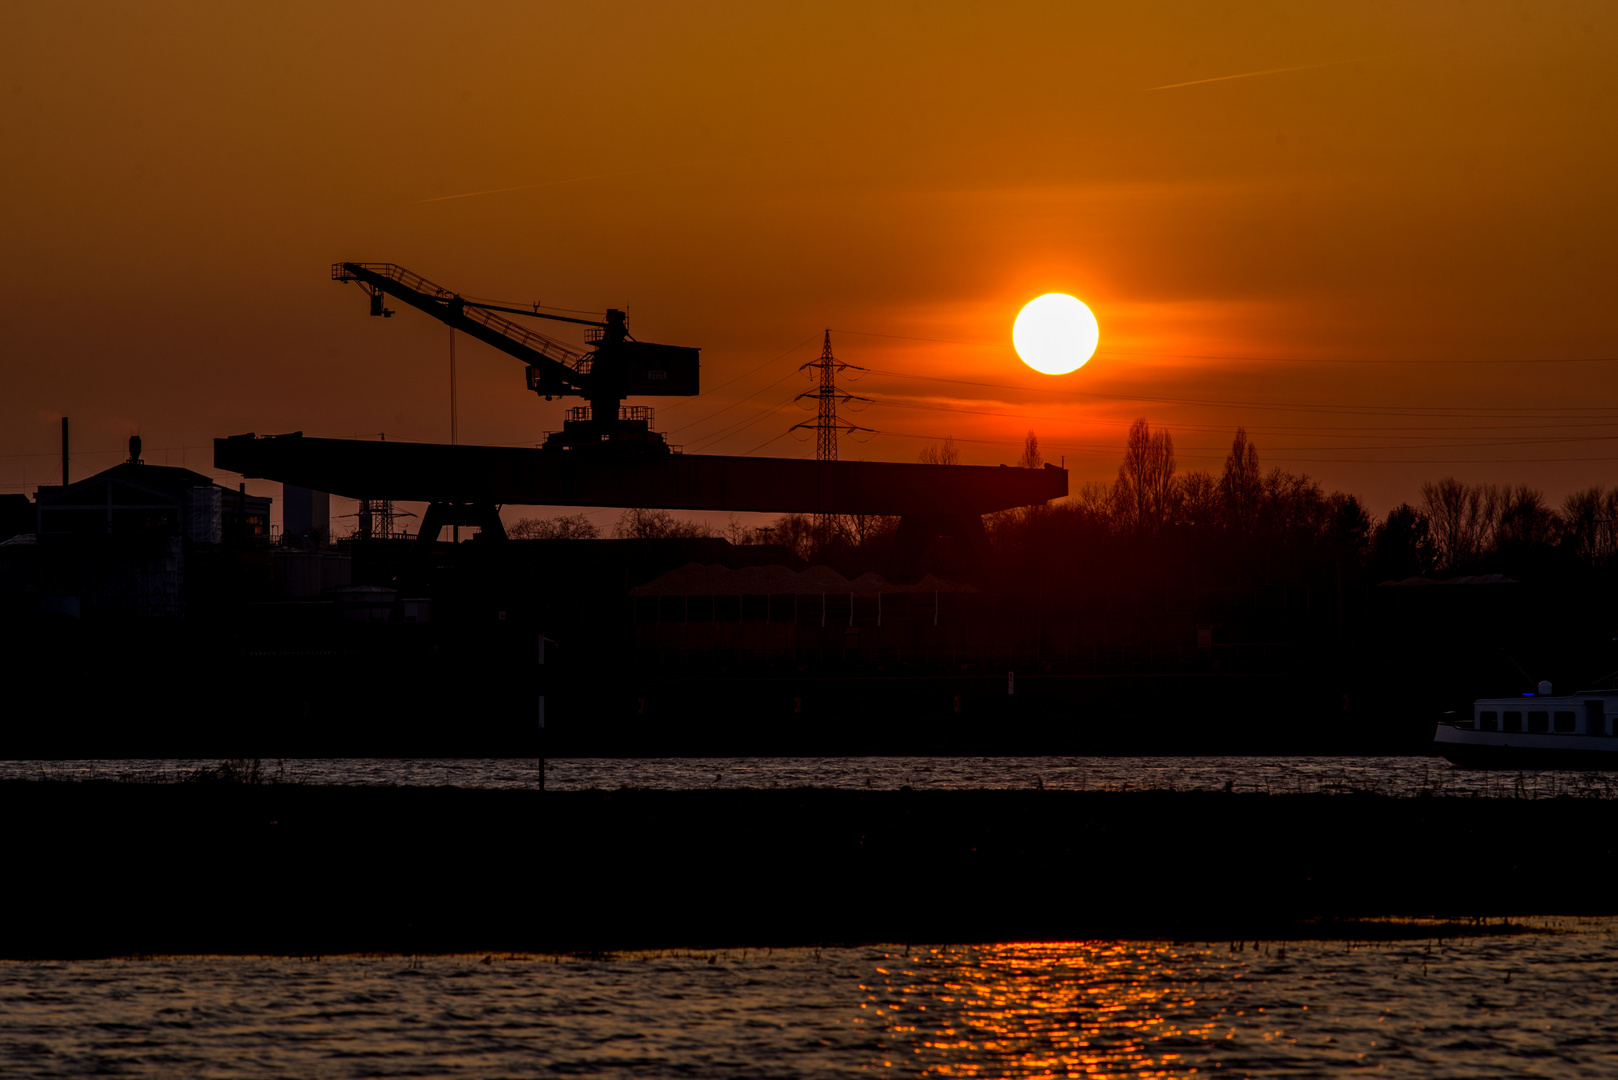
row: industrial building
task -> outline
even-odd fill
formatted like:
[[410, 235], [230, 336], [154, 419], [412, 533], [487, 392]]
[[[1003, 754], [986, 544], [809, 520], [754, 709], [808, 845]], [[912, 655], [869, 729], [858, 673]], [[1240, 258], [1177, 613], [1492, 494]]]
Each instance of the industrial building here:
[[98, 618], [178, 618], [226, 593], [253, 594], [269, 585], [270, 499], [219, 485], [209, 477], [187, 469], [145, 464], [140, 458], [140, 437], [130, 439], [130, 459], [80, 481], [37, 489], [31, 531], [11, 537], [0, 552], [0, 586], [16, 609]]

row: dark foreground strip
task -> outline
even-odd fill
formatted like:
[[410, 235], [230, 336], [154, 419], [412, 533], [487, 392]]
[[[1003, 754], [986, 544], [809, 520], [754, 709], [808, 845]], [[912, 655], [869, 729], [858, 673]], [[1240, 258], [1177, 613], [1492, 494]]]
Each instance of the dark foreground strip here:
[[1434, 935], [1432, 925], [1363, 924], [1376, 916], [1437, 916], [1455, 921], [1437, 933], [1459, 933], [1478, 918], [1531, 914], [1610, 914], [1618, 911], [1617, 802], [1592, 800], [1388, 799], [1382, 797], [1189, 793], [740, 791], [527, 793], [452, 789], [0, 782], [6, 875], [0, 890], [0, 956], [63, 957], [163, 953], [602, 951], [644, 948], [1108, 938], [1230, 939]]

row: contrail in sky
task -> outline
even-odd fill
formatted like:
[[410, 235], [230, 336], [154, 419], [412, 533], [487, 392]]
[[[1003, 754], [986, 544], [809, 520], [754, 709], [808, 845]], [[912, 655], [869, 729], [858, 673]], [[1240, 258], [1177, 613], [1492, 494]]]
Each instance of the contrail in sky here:
[[454, 200], [502, 193], [564, 185], [600, 179], [616, 178], [702, 165], [724, 163], [781, 153], [785, 150], [772, 150], [718, 159], [712, 162], [704, 161], [680, 162], [602, 174], [592, 174], [557, 180], [434, 197], [417, 201], [417, 205], [442, 201]]
[[1275, 74], [1317, 69], [1389, 58], [1401, 54], [1386, 54], [1379, 56], [1356, 58], [1331, 62], [1250, 72], [1189, 81], [1150, 88], [1146, 88], [1143, 92], [1159, 91], [1217, 82], [1249, 78]]

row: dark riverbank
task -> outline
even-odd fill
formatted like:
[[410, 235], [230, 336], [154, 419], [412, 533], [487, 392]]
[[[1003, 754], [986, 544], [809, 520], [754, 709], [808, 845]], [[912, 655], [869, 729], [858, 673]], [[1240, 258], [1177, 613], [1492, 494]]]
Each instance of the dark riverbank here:
[[[538, 629], [508, 622], [455, 630], [416, 625], [278, 626], [267, 613], [262, 624], [142, 626], [138, 634], [113, 624], [50, 627], [28, 635], [0, 626], [15, 684], [0, 722], [0, 756], [11, 758], [321, 757], [758, 756], [1193, 754], [1415, 754], [1430, 747], [1436, 719], [1494, 685], [1466, 669], [1433, 665], [1363, 666], [1320, 650], [1260, 645], [1208, 653], [1181, 649], [1042, 654], [977, 651], [860, 655], [844, 651], [748, 659], [639, 653], [627, 647], [551, 645], [538, 663]], [[378, 708], [377, 687], [397, 688], [396, 707]], [[151, 687], [183, 685], [183, 703]], [[87, 658], [93, 658], [97, 678], [82, 677]], [[231, 702], [227, 721], [211, 703]]]
[[1372, 917], [1614, 913], [1616, 805], [1607, 800], [1391, 799], [1373, 796], [1261, 796], [1200, 793], [730, 791], [557, 793], [278, 785], [6, 782], [0, 785], [10, 879], [0, 898], [0, 955], [58, 957], [139, 953], [536, 951], [871, 942], [944, 942], [1132, 937], [1207, 938], [1370, 936], [1352, 920]]

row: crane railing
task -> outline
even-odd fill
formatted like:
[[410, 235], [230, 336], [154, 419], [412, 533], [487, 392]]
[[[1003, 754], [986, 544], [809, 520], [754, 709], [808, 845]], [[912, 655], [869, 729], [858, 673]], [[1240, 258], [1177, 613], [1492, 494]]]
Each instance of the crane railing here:
[[[470, 302], [463, 301], [462, 316], [524, 347], [565, 365], [581, 375], [589, 375], [592, 366], [590, 357], [556, 341]], [[459, 297], [454, 292], [436, 284], [401, 266], [389, 263], [335, 263], [332, 267], [332, 279], [339, 281], [364, 281], [348, 268], [353, 266], [396, 283], [404, 288], [448, 304]]]

